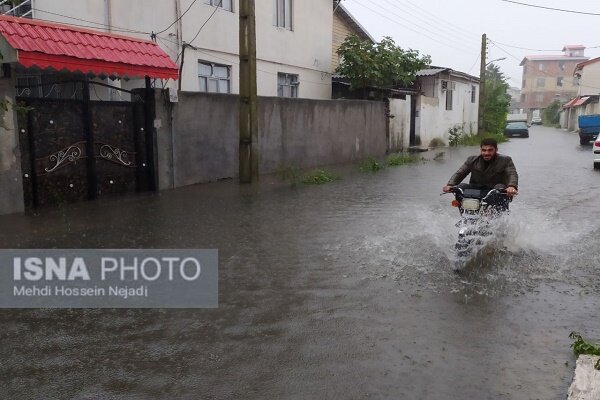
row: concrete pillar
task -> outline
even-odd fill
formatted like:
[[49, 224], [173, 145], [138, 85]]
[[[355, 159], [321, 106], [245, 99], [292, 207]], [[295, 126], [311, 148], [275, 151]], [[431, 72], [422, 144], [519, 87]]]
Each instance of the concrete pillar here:
[[0, 214], [7, 214], [20, 212], [24, 211], [24, 203], [23, 186], [21, 168], [21, 162], [16, 114], [12, 106], [15, 102], [16, 91], [15, 88], [14, 78], [1, 76], [0, 79], [0, 101], [8, 103], [8, 111], [4, 111], [4, 107], [0, 108]]

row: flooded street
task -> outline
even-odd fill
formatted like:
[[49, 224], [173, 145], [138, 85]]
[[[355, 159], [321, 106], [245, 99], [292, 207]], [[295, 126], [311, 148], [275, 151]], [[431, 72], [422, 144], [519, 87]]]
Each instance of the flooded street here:
[[578, 136], [555, 129], [533, 126], [530, 139], [516, 138], [500, 146], [499, 152], [512, 156], [520, 176], [520, 193], [503, 228], [507, 238], [474, 261], [466, 275], [452, 272], [458, 211], [450, 206], [451, 196], [440, 196], [441, 188], [468, 155], [477, 153], [478, 147], [429, 151], [425, 163], [386, 169], [375, 174], [359, 172], [355, 165], [338, 169], [344, 179], [326, 185], [291, 188], [267, 176], [257, 185], [240, 187], [234, 180], [114, 200], [77, 204], [26, 216], [0, 216], [0, 246], [7, 248], [217, 248], [219, 252], [219, 308], [179, 310], [0, 310], [0, 399], [330, 399], [563, 399], [572, 380], [575, 358], [570, 348], [569, 332], [578, 331], [596, 342], [600, 341], [600, 256], [596, 215], [600, 197], [600, 172], [593, 170], [591, 148], [579, 146]]

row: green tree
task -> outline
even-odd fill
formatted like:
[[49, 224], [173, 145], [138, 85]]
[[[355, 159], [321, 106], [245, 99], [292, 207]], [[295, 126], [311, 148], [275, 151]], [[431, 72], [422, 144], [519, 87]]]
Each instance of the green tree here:
[[379, 43], [373, 43], [366, 41], [355, 35], [349, 35], [338, 49], [338, 54], [343, 58], [336, 71], [350, 80], [352, 90], [363, 90], [366, 95], [366, 88], [371, 86], [378, 87], [397, 85], [407, 86], [412, 84], [416, 76], [416, 72], [430, 64], [431, 60], [427, 55], [421, 56], [417, 50], [404, 50], [395, 44], [394, 39], [385, 36]]
[[560, 123], [560, 111], [562, 104], [559, 100], [554, 100], [544, 111], [542, 116], [544, 125], [550, 126], [554, 126]]
[[498, 134], [502, 132], [505, 127], [510, 104], [510, 96], [507, 92], [509, 86], [504, 75], [497, 65], [491, 64], [486, 67], [485, 91], [483, 101], [483, 120], [484, 132], [489, 133]]

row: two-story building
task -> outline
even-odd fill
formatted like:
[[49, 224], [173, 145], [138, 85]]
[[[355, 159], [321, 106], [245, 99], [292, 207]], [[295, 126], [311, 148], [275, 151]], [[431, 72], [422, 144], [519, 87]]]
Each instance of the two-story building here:
[[582, 115], [597, 114], [600, 110], [599, 98], [600, 88], [600, 57], [579, 63], [575, 68], [573, 76], [577, 84], [577, 94], [572, 99], [563, 106], [564, 111], [561, 120], [561, 127], [571, 130], [576, 130], [579, 128], [578, 123], [578, 117]]
[[[18, 12], [32, 18], [93, 28], [135, 37], [155, 40], [180, 67], [180, 82], [159, 82], [156, 86], [178, 88], [185, 91], [199, 91], [221, 93], [239, 93], [239, 1], [231, 0], [130, 0], [126, 1], [106, 0], [26, 0], [22, 6], [26, 12]], [[331, 0], [262, 0], [256, 2], [257, 84], [259, 95], [323, 99], [331, 99], [333, 9]], [[143, 86], [140, 82], [133, 80], [128, 82], [118, 81], [110, 83], [126, 88]]]
[[521, 93], [521, 107], [523, 111], [531, 115], [535, 111], [544, 109], [555, 100], [566, 101], [577, 94], [577, 85], [573, 77], [573, 73], [577, 64], [588, 59], [584, 54], [585, 47], [580, 45], [567, 45], [562, 48], [563, 55], [538, 55], [526, 56], [520, 64], [523, 68], [523, 75]]

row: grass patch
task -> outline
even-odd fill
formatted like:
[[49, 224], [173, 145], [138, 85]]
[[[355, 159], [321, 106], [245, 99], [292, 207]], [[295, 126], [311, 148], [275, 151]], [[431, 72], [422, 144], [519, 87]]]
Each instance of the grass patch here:
[[384, 168], [384, 164], [380, 163], [378, 160], [373, 157], [370, 157], [360, 163], [359, 165], [359, 169], [363, 172], [376, 172]]
[[[585, 341], [582, 337], [580, 333], [576, 332], [571, 332], [569, 337], [575, 341], [571, 346], [573, 350], [576, 355], [580, 355], [582, 354], [600, 356], [600, 346], [596, 345], [590, 343]], [[594, 365], [595, 369], [600, 370], [600, 359]]]
[[323, 184], [335, 181], [341, 179], [341, 177], [332, 173], [332, 172], [322, 169], [318, 169], [314, 171], [303, 176], [302, 181], [303, 184]]
[[418, 162], [424, 159], [416, 155], [407, 153], [395, 153], [397, 154], [390, 155], [387, 160], [387, 166], [397, 166], [409, 164]]

